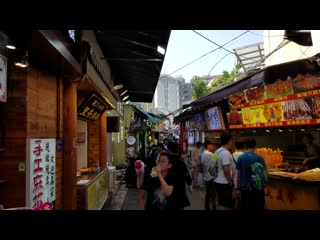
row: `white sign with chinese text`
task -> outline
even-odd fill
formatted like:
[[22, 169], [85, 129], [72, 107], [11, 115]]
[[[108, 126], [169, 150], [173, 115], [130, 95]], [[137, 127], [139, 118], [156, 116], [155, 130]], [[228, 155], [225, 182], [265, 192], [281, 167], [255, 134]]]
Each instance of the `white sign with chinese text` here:
[[188, 132], [188, 144], [194, 144], [194, 132]]
[[211, 108], [206, 111], [205, 114], [206, 121], [208, 130], [209, 131], [223, 130], [224, 128], [224, 123], [223, 123], [221, 114], [220, 110], [217, 106], [212, 108]]
[[0, 101], [2, 102], [6, 102], [7, 100], [7, 57], [3, 56], [5, 55], [0, 54]]
[[55, 201], [56, 179], [56, 139], [27, 139], [27, 169], [26, 180], [27, 190], [26, 192], [27, 206], [36, 209], [42, 209], [41, 206], [49, 203], [52, 209], [54, 209]]

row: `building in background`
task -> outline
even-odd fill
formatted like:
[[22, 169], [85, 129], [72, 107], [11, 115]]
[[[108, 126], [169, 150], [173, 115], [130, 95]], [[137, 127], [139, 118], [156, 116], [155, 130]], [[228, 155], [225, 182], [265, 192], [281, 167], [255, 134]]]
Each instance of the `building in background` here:
[[183, 105], [185, 104], [189, 104], [192, 100], [192, 90], [193, 92], [192, 84], [190, 83], [185, 83], [183, 87], [183, 99], [182, 103]]
[[181, 76], [177, 77], [172, 77], [168, 75], [164, 74], [161, 74], [158, 83], [154, 96], [153, 102], [154, 104], [154, 108], [163, 108], [167, 109], [171, 112], [181, 108], [183, 100], [183, 87], [185, 83], [185, 79]]

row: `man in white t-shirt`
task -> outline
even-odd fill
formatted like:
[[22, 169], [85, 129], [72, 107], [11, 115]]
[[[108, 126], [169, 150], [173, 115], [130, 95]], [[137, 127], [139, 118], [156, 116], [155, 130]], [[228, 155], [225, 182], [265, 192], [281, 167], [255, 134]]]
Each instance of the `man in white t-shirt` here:
[[204, 145], [205, 149], [201, 156], [201, 162], [203, 169], [203, 176], [205, 184], [206, 189], [205, 202], [205, 210], [216, 210], [216, 192], [214, 180], [214, 176], [210, 175], [209, 169], [215, 164], [212, 160], [213, 153], [216, 148], [217, 148], [216, 145], [209, 141], [205, 141]]
[[227, 133], [222, 133], [220, 139], [222, 146], [218, 149], [216, 151], [218, 158], [218, 174], [214, 181], [217, 184], [215, 184], [218, 197], [218, 204], [221, 209], [232, 209], [234, 206], [234, 202], [232, 198], [232, 191], [234, 184], [232, 177], [232, 171], [233, 159], [230, 151], [232, 147], [233, 142], [231, 134]]

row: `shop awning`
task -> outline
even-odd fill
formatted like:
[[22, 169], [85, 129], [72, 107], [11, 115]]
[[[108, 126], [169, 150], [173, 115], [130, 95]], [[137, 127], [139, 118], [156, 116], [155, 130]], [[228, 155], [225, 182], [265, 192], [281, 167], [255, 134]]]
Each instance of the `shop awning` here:
[[152, 116], [147, 112], [141, 109], [137, 108], [135, 109], [140, 112], [147, 117], [147, 118], [151, 123], [155, 124], [159, 124], [160, 122], [161, 121]]
[[127, 93], [131, 102], [152, 102], [154, 94], [158, 81], [165, 55], [158, 52], [157, 50], [158, 46], [166, 49], [167, 47], [171, 30], [95, 30], [96, 38], [106, 60], [110, 67], [113, 80], [115, 85], [122, 83], [123, 87], [119, 93], [128, 90]]
[[220, 101], [230, 96], [243, 91], [262, 84], [262, 83], [266, 83], [270, 84], [274, 82], [278, 79], [287, 79], [288, 76], [293, 77], [297, 76], [297, 74], [315, 73], [319, 72], [320, 69], [315, 60], [319, 57], [320, 54], [315, 55], [315, 56], [308, 58], [289, 62], [271, 66], [267, 67], [252, 74], [228, 86], [210, 94], [195, 101], [191, 103], [192, 109], [197, 109], [198, 111], [201, 109], [208, 108], [208, 106]]

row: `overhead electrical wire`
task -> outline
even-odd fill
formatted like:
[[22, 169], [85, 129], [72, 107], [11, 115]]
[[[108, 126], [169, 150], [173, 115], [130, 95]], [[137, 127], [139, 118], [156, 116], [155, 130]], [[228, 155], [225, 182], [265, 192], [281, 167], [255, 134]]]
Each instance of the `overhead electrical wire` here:
[[174, 71], [169, 74], [167, 74], [161, 78], [159, 80], [167, 76], [169, 76], [175, 73], [188, 66], [202, 58], [211, 53], [219, 49], [223, 48], [223, 46], [224, 46], [240, 37], [250, 31], [246, 31], [242, 33], [236, 37], [230, 40], [224, 44], [220, 46], [219, 44], [219, 47], [212, 50], [196, 59], [188, 63]]
[[[234, 54], [235, 53], [223, 47], [223, 44], [222, 46], [216, 43], [210, 39], [201, 34], [194, 30], [191, 30], [202, 37], [212, 43], [220, 48], [224, 49], [224, 50]], [[224, 45], [226, 45], [225, 43]]]
[[213, 65], [208, 74], [208, 77], [213, 69], [214, 68], [226, 57], [232, 53], [228, 53], [222, 57], [218, 62]]
[[[247, 76], [251, 74], [255, 71], [255, 68], [259, 66], [262, 63], [269, 57], [277, 51], [282, 48], [290, 42], [291, 41], [285, 40], [283, 40], [276, 48], [264, 57], [254, 66], [253, 67], [252, 69], [248, 71], [243, 73], [241, 72], [237, 73], [235, 76], [231, 77], [224, 82], [227, 82], [232, 79], [231, 78], [235, 79], [237, 77], [242, 76], [240, 75], [245, 74]], [[222, 85], [222, 87], [225, 87], [225, 85]]]
[[[223, 46], [227, 44], [225, 44], [222, 46], [221, 46], [210, 39], [209, 39], [203, 35], [194, 30], [191, 30], [194, 32], [199, 35], [205, 39], [209, 41], [217, 46], [221, 47], [222, 49], [226, 51], [235, 55], [236, 55], [236, 53], [229, 50], [223, 47]], [[250, 60], [252, 58], [242, 57], [245, 61], [246, 59]], [[249, 31], [248, 29], [245, 33], [249, 32]]]

